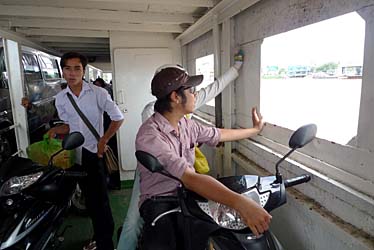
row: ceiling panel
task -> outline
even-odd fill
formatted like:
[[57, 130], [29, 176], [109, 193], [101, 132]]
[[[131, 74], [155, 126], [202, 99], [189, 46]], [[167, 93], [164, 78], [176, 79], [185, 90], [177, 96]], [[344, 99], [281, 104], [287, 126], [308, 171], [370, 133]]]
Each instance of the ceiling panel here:
[[182, 33], [208, 11], [216, 5], [221, 0], [52, 0], [0, 0], [0, 29], [10, 30], [20, 34], [37, 43], [49, 48], [57, 50], [61, 53], [71, 50], [76, 50], [84, 53], [92, 58], [97, 51], [97, 58], [108, 61], [110, 57], [109, 44], [109, 31], [172, 33], [175, 37]]

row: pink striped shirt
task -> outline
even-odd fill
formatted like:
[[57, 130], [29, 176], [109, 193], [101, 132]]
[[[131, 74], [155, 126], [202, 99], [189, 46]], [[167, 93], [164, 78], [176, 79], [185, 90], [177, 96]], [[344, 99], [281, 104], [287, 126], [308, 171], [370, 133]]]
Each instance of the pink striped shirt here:
[[[206, 127], [191, 119], [183, 118], [179, 121], [179, 135], [164, 116], [157, 112], [142, 124], [139, 130], [136, 139], [136, 150], [141, 150], [149, 153], [156, 157], [168, 172], [175, 177], [180, 178], [187, 167], [193, 168], [195, 157], [195, 152], [194, 148], [197, 143], [204, 143], [211, 146], [217, 145], [220, 138], [220, 133], [219, 129], [212, 127]], [[176, 195], [176, 191], [179, 183], [172, 179], [156, 173], [152, 173], [138, 162], [137, 167], [140, 173], [140, 189], [141, 193], [139, 206], [147, 199], [153, 196], [159, 196]]]

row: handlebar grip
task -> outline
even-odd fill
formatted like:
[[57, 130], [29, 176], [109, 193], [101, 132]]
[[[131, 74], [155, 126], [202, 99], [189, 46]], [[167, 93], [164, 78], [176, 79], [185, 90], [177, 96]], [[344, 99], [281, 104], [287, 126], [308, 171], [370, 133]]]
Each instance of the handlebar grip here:
[[65, 174], [63, 174], [67, 177], [86, 177], [87, 175], [87, 173], [86, 172], [78, 171], [65, 171]]
[[310, 175], [303, 175], [301, 176], [300, 176], [286, 180], [285, 179], [284, 184], [286, 188], [290, 187], [307, 182], [311, 180], [311, 179]]

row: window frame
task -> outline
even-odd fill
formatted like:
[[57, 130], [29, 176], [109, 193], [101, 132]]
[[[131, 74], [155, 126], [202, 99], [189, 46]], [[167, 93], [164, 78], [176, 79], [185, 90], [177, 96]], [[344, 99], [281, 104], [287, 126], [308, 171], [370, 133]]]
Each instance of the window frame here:
[[[316, 138], [313, 142], [298, 151], [290, 157], [310, 168], [319, 172], [364, 194], [374, 197], [374, 159], [373, 148], [369, 145], [359, 141], [360, 136], [364, 136], [372, 137], [373, 132], [369, 132], [372, 125], [364, 129], [360, 129], [360, 122], [367, 124], [368, 119], [373, 120], [373, 118], [368, 118], [367, 116], [371, 103], [362, 99], [365, 97], [369, 99], [374, 97], [374, 91], [365, 91], [365, 88], [370, 88], [370, 80], [373, 76], [365, 72], [365, 68], [372, 68], [374, 62], [369, 54], [373, 54], [370, 48], [368, 50], [368, 44], [373, 44], [374, 38], [372, 32], [369, 38], [368, 32], [365, 33], [363, 70], [359, 116], [357, 133], [355, 142], [350, 145], [344, 145], [320, 138]], [[288, 150], [288, 139], [293, 131], [275, 124], [268, 123], [264, 130], [261, 132], [261, 136], [256, 137], [256, 141], [265, 146], [283, 154]], [[366, 21], [366, 30], [372, 31], [374, 26]], [[258, 85], [261, 85], [261, 81], [259, 81]]]
[[[62, 79], [58, 61], [56, 58], [55, 58], [43, 53], [44, 54], [39, 54], [38, 58], [39, 58], [40, 61], [39, 62], [40, 67], [42, 76], [45, 81], [54, 81]], [[43, 73], [44, 67], [42, 66], [44, 62], [43, 59], [44, 58], [49, 59], [51, 62], [55, 64], [54, 70], [56, 70], [55, 74], [57, 71], [58, 77], [56, 78], [46, 78], [44, 74]]]

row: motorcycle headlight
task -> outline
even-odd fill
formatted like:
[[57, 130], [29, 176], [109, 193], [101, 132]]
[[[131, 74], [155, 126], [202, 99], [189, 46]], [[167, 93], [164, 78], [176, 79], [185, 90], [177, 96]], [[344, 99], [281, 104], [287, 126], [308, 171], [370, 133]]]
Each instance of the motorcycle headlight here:
[[13, 177], [5, 182], [2, 186], [0, 190], [0, 196], [7, 196], [19, 193], [22, 190], [28, 187], [37, 181], [43, 173], [42, 171], [29, 175], [21, 176], [17, 176]]
[[[224, 228], [232, 230], [241, 230], [247, 228], [247, 226], [244, 222], [239, 213], [235, 210], [225, 205], [212, 201], [206, 202], [198, 202], [199, 207], [208, 215], [219, 225]], [[262, 206], [265, 205], [269, 197], [270, 193], [259, 194], [255, 188], [249, 191], [242, 194], [248, 197], [256, 202]]]

